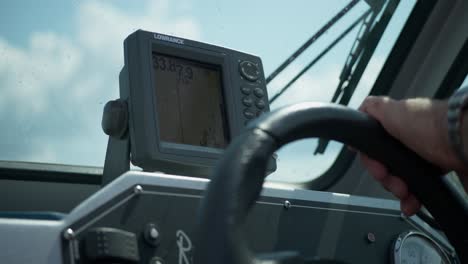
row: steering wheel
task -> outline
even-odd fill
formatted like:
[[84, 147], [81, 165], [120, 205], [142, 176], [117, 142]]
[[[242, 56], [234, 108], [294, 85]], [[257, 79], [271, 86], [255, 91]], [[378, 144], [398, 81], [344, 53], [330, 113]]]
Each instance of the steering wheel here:
[[303, 103], [276, 110], [263, 116], [249, 125], [243, 133], [234, 139], [219, 162], [201, 204], [199, 219], [198, 242], [195, 254], [195, 263], [212, 264], [283, 263], [305, 263], [297, 253], [281, 252], [272, 253], [267, 259], [256, 257], [248, 247], [240, 229], [250, 209], [260, 195], [269, 158], [280, 147], [295, 140], [311, 137], [320, 137], [339, 141], [349, 145], [375, 159], [384, 163], [394, 175], [399, 175], [408, 186], [410, 191], [423, 203], [441, 227], [454, 247], [462, 263], [468, 262], [468, 209], [464, 200], [444, 181], [442, 170], [423, 159], [388, 134], [376, 120], [361, 112], [339, 105], [315, 103]]

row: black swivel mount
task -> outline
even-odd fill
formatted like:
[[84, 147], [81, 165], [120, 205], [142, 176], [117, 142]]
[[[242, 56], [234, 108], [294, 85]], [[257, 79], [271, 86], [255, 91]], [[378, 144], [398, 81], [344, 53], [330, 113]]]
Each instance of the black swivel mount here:
[[129, 118], [128, 105], [126, 101], [122, 99], [116, 99], [118, 100], [109, 101], [104, 108], [102, 122], [102, 129], [109, 137], [105, 160], [102, 182], [102, 187], [124, 173], [130, 170], [130, 142], [128, 130]]

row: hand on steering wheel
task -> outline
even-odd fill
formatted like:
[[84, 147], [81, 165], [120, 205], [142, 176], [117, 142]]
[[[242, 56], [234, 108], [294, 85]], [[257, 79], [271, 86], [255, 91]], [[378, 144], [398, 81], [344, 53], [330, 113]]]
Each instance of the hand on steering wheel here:
[[[216, 169], [203, 199], [200, 214], [199, 239], [195, 257], [196, 263], [211, 264], [220, 264], [269, 263], [255, 257], [248, 247], [240, 229], [249, 211], [261, 192], [269, 157], [280, 147], [295, 140], [311, 137], [320, 137], [343, 142], [373, 158], [384, 162], [392, 174], [401, 176], [409, 188], [427, 208], [438, 222], [458, 253], [461, 261], [468, 261], [466, 249], [468, 245], [468, 207], [446, 184], [442, 177], [444, 171], [423, 159], [389, 135], [376, 120], [361, 112], [337, 105], [313, 103], [303, 103], [279, 109], [263, 116], [248, 126], [247, 130], [233, 140], [225, 152]], [[275, 263], [300, 263], [301, 259], [295, 254], [272, 254]], [[420, 184], [423, 179], [425, 184]]]
[[[444, 101], [422, 98], [399, 100], [394, 100], [388, 97], [379, 96], [381, 97], [369, 96], [364, 101], [360, 107], [359, 110], [368, 114], [378, 120], [389, 134], [390, 134], [414, 151], [423, 158], [438, 166], [447, 172], [453, 170], [457, 172], [464, 185], [465, 190], [468, 190], [467, 167], [457, 156], [450, 145], [448, 138], [447, 117], [448, 102]], [[420, 209], [421, 205], [415, 195], [410, 192], [405, 182], [399, 177], [393, 175], [384, 164], [361, 153], [361, 160], [372, 176], [401, 201], [401, 209], [404, 214], [409, 216], [414, 214]]]

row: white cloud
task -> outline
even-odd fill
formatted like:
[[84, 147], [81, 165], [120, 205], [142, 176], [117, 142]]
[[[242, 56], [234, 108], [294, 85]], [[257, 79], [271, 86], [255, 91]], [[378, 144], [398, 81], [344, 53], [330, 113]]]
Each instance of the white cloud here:
[[[319, 176], [328, 169], [333, 162], [339, 150], [338, 144], [333, 143], [324, 154], [314, 155], [314, 151], [317, 145], [317, 139], [307, 139], [294, 142], [285, 146], [278, 151], [277, 171], [273, 174], [269, 176], [269, 180], [277, 181], [300, 182], [311, 180]], [[295, 82], [272, 106], [273, 109], [301, 102], [311, 101], [318, 102], [328, 102], [330, 101], [338, 83], [342, 65], [330, 64], [325, 67], [312, 69]], [[269, 86], [269, 94], [270, 98], [288, 83], [305, 65], [296, 65], [289, 67], [274, 80]]]
[[365, 70], [356, 90], [351, 99], [349, 105], [350, 107], [357, 108], [361, 104], [364, 99], [370, 92], [382, 68], [385, 61], [384, 57], [378, 56], [373, 56], [369, 62], [369, 63]]
[[54, 148], [49, 145], [45, 145], [41, 148], [36, 148], [34, 149], [23, 158], [23, 161], [37, 162], [56, 163], [60, 163], [58, 156], [59, 155]]
[[8, 124], [8, 130], [0, 132], [0, 136], [7, 138], [9, 149], [5, 149], [0, 153], [1, 159], [15, 159], [45, 162], [58, 162], [72, 164], [103, 165], [106, 139], [100, 127], [102, 108], [107, 100], [114, 99], [118, 96], [118, 75], [123, 63], [123, 41], [127, 35], [138, 29], [143, 29], [195, 39], [200, 39], [201, 31], [197, 21], [188, 16], [173, 16], [167, 0], [148, 0], [142, 3], [144, 12], [136, 15], [114, 6], [109, 1], [84, 1], [78, 3], [79, 7], [73, 17], [75, 32], [68, 32], [64, 35], [54, 32], [33, 32], [29, 37], [29, 41], [25, 47], [19, 47], [0, 37], [0, 119]]
[[[96, 92], [96, 85], [84, 85], [78, 90], [70, 89], [77, 86], [76, 82], [83, 83], [104, 84], [112, 73], [112, 79], [118, 80], [118, 71], [123, 64], [123, 41], [126, 36], [138, 28], [175, 34], [190, 38], [200, 38], [200, 31], [197, 23], [193, 18], [183, 17], [171, 18], [158, 14], [166, 14], [170, 11], [167, 1], [147, 1], [144, 15], [132, 15], [126, 14], [125, 10], [117, 9], [108, 2], [100, 1], [86, 1], [81, 3], [76, 18], [77, 40], [62, 36], [53, 32], [35, 32], [30, 35], [29, 43], [26, 48], [16, 47], [0, 37], [0, 80], [1, 94], [0, 101], [3, 108], [8, 104], [19, 106], [17, 114], [26, 115], [30, 113], [43, 113], [48, 110], [50, 102], [50, 95], [60, 89], [67, 89], [71, 91], [70, 95], [76, 95], [80, 99], [87, 94], [91, 95]], [[114, 89], [118, 91], [118, 81], [109, 85], [114, 85]], [[93, 76], [93, 80], [88, 80], [89, 76]], [[101, 72], [96, 77], [96, 71]]]
[[[143, 3], [143, 13], [133, 14], [114, 6], [109, 1], [81, 1], [74, 20], [76, 30], [64, 36], [54, 32], [34, 32], [30, 36], [28, 45], [24, 48], [15, 46], [0, 37], [0, 117], [14, 122], [19, 127], [28, 122], [34, 123], [28, 131], [24, 132], [24, 137], [35, 137], [37, 133], [44, 136], [38, 140], [26, 140], [20, 137], [11, 137], [15, 141], [12, 145], [14, 149], [26, 146], [18, 155], [32, 161], [84, 164], [102, 165], [105, 151], [105, 137], [100, 131], [100, 121], [102, 108], [106, 101], [115, 98], [118, 93], [118, 74], [123, 62], [123, 39], [138, 28], [199, 40], [202, 33], [198, 22], [192, 17], [171, 15], [169, 0], [152, 1], [148, 0]], [[317, 68], [305, 75], [278, 100], [273, 107], [311, 100], [318, 101], [329, 101], [338, 83], [338, 78], [342, 65], [328, 65], [327, 67]], [[301, 67], [291, 67], [270, 85], [270, 96], [294, 76]], [[190, 2], [185, 0], [185, 8], [190, 8]], [[65, 153], [67, 148], [77, 154]], [[370, 83], [374, 81], [365, 79], [361, 82]], [[297, 152], [297, 149], [291, 148], [288, 152]], [[306, 163], [299, 159], [295, 163]], [[309, 159], [320, 160], [314, 157]]]
[[170, 12], [168, 1], [147, 1], [144, 14], [133, 15], [129, 14], [124, 10], [117, 9], [108, 2], [100, 1], [86, 1], [80, 7], [77, 22], [77, 28], [79, 40], [81, 44], [92, 52], [97, 56], [110, 60], [111, 63], [116, 63], [121, 64], [123, 61], [123, 53], [122, 48], [125, 37], [138, 29], [174, 35], [191, 39], [200, 39], [200, 32], [198, 24], [193, 18], [187, 17], [173, 17], [167, 16]]
[[[324, 154], [314, 155], [317, 144], [317, 139], [306, 139], [288, 144], [278, 151], [277, 171], [269, 177], [270, 180], [299, 182], [308, 181], [322, 175], [334, 162], [341, 148], [342, 144], [335, 142], [331, 142]], [[331, 64], [326, 67], [312, 70], [304, 75], [292, 86], [274, 103], [273, 108], [277, 108], [283, 106], [306, 101], [330, 102], [338, 84], [341, 71], [343, 65]], [[384, 60], [379, 57], [375, 57], [370, 61], [362, 78], [350, 102], [351, 107], [357, 107], [367, 95], [372, 87], [383, 64]], [[269, 86], [270, 98], [278, 91], [304, 67], [294, 66], [289, 68], [284, 72]]]
[[49, 32], [35, 32], [30, 38], [28, 49], [22, 49], [14, 47], [4, 40], [0, 38], [0, 50], [2, 50], [0, 68], [0, 84], [2, 95], [2, 106], [13, 105], [21, 117], [30, 113], [41, 113], [47, 110], [50, 92], [59, 89], [64, 89], [69, 79], [76, 71], [80, 65], [82, 57], [80, 51], [68, 40]]
[[275, 173], [269, 176], [269, 180], [292, 182], [303, 182], [312, 180], [323, 174], [334, 162], [341, 148], [342, 144], [335, 142], [330, 142], [329, 146], [324, 154], [313, 155], [317, 144], [317, 139], [303, 139], [305, 140], [296, 141], [285, 146], [278, 151], [277, 169]]
[[[330, 64], [325, 67], [312, 72], [312, 71], [305, 74], [299, 79], [281, 96], [274, 102], [273, 107], [275, 108], [301, 102], [309, 101], [328, 102], [330, 101], [338, 83], [338, 79], [341, 68], [341, 65]], [[289, 82], [303, 67], [293, 66], [288, 68], [269, 85], [269, 94], [270, 98], [275, 94]]]
[[[276, 108], [296, 103], [308, 101], [325, 102], [330, 102], [334, 93], [339, 83], [339, 78], [343, 65], [334, 64], [330, 64], [321, 68], [317, 67], [312, 69], [295, 82], [287, 91], [275, 101], [272, 108]], [[349, 106], [356, 108], [369, 93], [385, 61], [382, 57], [374, 56], [369, 63], [357, 87], [350, 102]], [[269, 96], [270, 98], [286, 85], [305, 65], [299, 66], [295, 65], [288, 68], [269, 85]]]

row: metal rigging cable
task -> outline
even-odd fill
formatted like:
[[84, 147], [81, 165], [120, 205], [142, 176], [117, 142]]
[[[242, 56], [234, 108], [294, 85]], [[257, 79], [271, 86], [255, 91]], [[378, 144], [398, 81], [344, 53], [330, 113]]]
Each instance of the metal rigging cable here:
[[353, 0], [347, 5], [339, 12], [328, 22], [317, 32], [308, 40], [297, 50], [285, 61], [274, 71], [265, 79], [267, 84], [277, 76], [281, 72], [301, 54], [312, 44], [321, 36], [332, 26], [340, 19], [357, 4], [361, 0]]
[[[374, 52], [383, 35], [384, 32], [398, 5], [401, 0], [390, 0], [383, 9], [382, 15], [377, 22], [373, 23], [381, 9], [372, 17], [362, 35], [358, 34], [355, 44], [357, 44], [356, 49], [354, 43], [351, 49], [347, 60], [340, 77], [340, 82], [331, 101], [344, 105], [348, 104]], [[313, 154], [323, 154], [328, 146], [329, 140], [327, 139], [320, 138]], [[359, 54], [355, 53], [359, 50]]]
[[280, 96], [295, 82], [306, 72], [325, 55], [329, 51], [350, 32], [362, 21], [371, 13], [371, 10], [368, 10], [362, 15], [343, 32], [328, 46], [316, 57], [302, 70], [293, 78], [278, 92], [274, 95], [272, 97], [270, 100], [270, 104], [271, 104]]

